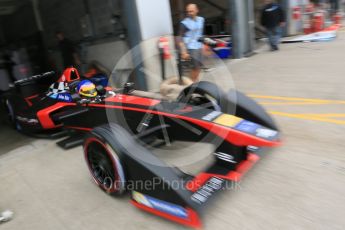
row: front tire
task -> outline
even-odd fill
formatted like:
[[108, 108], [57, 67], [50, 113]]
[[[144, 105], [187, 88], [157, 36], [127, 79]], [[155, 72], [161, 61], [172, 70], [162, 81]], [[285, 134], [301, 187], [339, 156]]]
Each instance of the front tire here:
[[125, 174], [123, 165], [123, 161], [121, 155], [121, 151], [119, 147], [114, 142], [110, 143], [107, 141], [114, 137], [111, 132], [110, 126], [101, 126], [92, 131], [87, 137], [84, 143], [84, 156], [90, 172], [92, 177], [94, 181], [102, 190], [111, 195], [122, 195], [125, 191]]

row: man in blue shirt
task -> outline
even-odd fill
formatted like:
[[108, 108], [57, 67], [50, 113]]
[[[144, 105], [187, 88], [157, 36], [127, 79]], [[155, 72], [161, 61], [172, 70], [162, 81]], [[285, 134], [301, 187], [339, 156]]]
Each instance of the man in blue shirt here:
[[186, 8], [187, 17], [181, 22], [180, 29], [180, 36], [182, 37], [182, 41], [180, 42], [181, 56], [183, 60], [191, 60], [193, 65], [190, 78], [195, 82], [199, 81], [199, 76], [202, 63], [202, 50], [203, 44], [198, 40], [203, 36], [204, 26], [205, 21], [203, 17], [198, 16], [199, 10], [197, 4], [189, 4]]

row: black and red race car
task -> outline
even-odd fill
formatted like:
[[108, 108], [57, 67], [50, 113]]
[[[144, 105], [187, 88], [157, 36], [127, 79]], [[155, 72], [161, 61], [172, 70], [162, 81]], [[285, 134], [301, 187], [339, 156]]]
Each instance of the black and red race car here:
[[[262, 107], [238, 91], [224, 92], [211, 82], [199, 82], [186, 87], [174, 101], [165, 100], [162, 95], [135, 90], [133, 84], [128, 83], [121, 89], [97, 87], [97, 96], [93, 98], [81, 98], [74, 88], [80, 79], [74, 70], [55, 83], [44, 95], [27, 95], [23, 97], [18, 94], [9, 94], [5, 100], [11, 119], [18, 129], [32, 133], [58, 132], [65, 131], [82, 134], [85, 159], [93, 179], [100, 188], [111, 195], [121, 195], [128, 191], [131, 195], [131, 203], [138, 208], [156, 215], [190, 227], [200, 227], [203, 210], [214, 196], [226, 188], [228, 183], [237, 182], [263, 155], [268, 147], [274, 147], [280, 145], [279, 131], [275, 123]], [[213, 159], [210, 165], [195, 175], [188, 174], [173, 166], [168, 165], [151, 152], [151, 148], [166, 144], [171, 144], [175, 141], [194, 142], [204, 142], [213, 144]], [[80, 142], [81, 137], [73, 139], [72, 135], [61, 146], [68, 147]], [[25, 84], [17, 83], [17, 93]], [[149, 183], [154, 186], [137, 186]]]

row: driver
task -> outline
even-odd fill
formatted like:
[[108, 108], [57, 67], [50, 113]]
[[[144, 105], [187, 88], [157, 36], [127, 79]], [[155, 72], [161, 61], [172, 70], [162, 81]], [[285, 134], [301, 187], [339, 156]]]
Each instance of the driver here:
[[89, 102], [94, 102], [94, 103], [98, 101], [98, 95], [96, 87], [91, 81], [87, 80], [83, 80], [78, 84], [77, 88], [76, 88], [79, 95], [82, 100], [84, 99], [89, 100], [91, 101]]

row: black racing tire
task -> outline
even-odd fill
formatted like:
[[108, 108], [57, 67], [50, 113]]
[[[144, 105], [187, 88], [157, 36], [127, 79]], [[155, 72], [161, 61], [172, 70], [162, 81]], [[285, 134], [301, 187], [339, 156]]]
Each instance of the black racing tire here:
[[125, 168], [122, 151], [122, 147], [118, 142], [116, 134], [111, 131], [111, 125], [104, 125], [96, 128], [88, 134], [84, 142], [84, 156], [90, 172], [93, 179], [96, 184], [104, 191], [110, 195], [118, 196], [124, 194], [126, 190], [126, 179]]
[[206, 99], [201, 103], [211, 103], [212, 106], [208, 106], [207, 108], [226, 113], [235, 115], [244, 119], [261, 125], [271, 129], [278, 130], [278, 127], [275, 122], [270, 115], [266, 112], [264, 108], [252, 99], [248, 97], [242, 93], [236, 90], [230, 90], [227, 94], [221, 89], [216, 85], [210, 82], [201, 81], [190, 86], [184, 89], [178, 97], [177, 100], [178, 102], [187, 104], [196, 105], [191, 94], [196, 94], [200, 95]]

